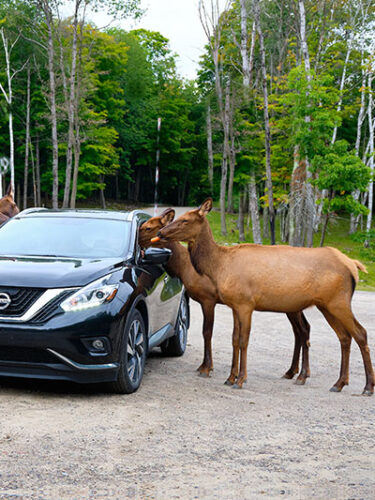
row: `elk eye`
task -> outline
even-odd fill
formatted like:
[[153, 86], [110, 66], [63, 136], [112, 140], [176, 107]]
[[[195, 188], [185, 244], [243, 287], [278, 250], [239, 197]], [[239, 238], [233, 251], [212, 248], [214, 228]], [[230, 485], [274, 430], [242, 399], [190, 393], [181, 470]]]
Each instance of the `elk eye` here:
[[151, 229], [152, 228], [148, 227], [144, 229], [146, 229], [146, 231], [150, 231]]
[[182, 221], [184, 224], [188, 223], [188, 220], [184, 220]]

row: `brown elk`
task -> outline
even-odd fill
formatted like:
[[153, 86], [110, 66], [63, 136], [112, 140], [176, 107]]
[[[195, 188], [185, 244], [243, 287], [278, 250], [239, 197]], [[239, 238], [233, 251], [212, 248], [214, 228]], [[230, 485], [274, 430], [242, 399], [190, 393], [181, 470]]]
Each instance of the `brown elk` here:
[[7, 221], [10, 217], [11, 218], [19, 213], [19, 210], [14, 200], [14, 192], [11, 185], [9, 185], [5, 196], [0, 199], [0, 225]]
[[250, 332], [252, 314], [254, 310], [290, 313], [296, 313], [315, 305], [323, 314], [337, 335], [341, 344], [341, 366], [339, 378], [330, 390], [340, 392], [349, 382], [349, 361], [351, 341], [353, 337], [361, 350], [366, 376], [366, 383], [363, 394], [372, 395], [374, 391], [374, 373], [371, 361], [366, 331], [355, 318], [351, 309], [351, 300], [358, 278], [358, 269], [366, 271], [364, 266], [358, 261], [349, 258], [335, 248], [299, 248], [287, 246], [267, 246], [248, 244], [243, 244], [232, 247], [219, 246], [215, 242], [206, 216], [212, 208], [212, 199], [208, 198], [199, 208], [187, 212], [159, 232], [159, 237], [163, 240], [187, 241], [191, 260], [197, 272], [210, 278], [217, 288], [221, 302], [231, 307], [239, 325], [239, 329], [234, 331], [232, 368], [227, 383], [241, 388], [247, 377], [247, 350]]
[[[204, 353], [203, 361], [198, 370], [200, 374], [208, 376], [213, 367], [211, 342], [214, 320], [214, 308], [217, 303], [222, 303], [215, 285], [208, 277], [197, 272], [191, 262], [187, 248], [174, 241], [170, 241], [161, 243], [154, 243], [155, 246], [166, 246], [172, 250], [172, 256], [168, 262], [167, 269], [169, 273], [180, 278], [184, 284], [189, 296], [201, 304], [204, 319], [203, 323]], [[292, 379], [298, 373], [298, 369], [301, 346], [303, 350], [303, 363], [301, 372], [296, 383], [303, 384], [309, 375], [308, 358], [308, 343], [310, 326], [302, 312], [286, 314], [292, 325], [295, 337], [295, 345], [291, 368], [284, 374], [285, 378]], [[175, 212], [172, 208], [168, 208], [159, 216], [153, 217], [142, 224], [139, 231], [138, 240], [141, 247], [148, 247], [152, 244], [150, 240], [154, 238], [161, 229], [173, 221]], [[234, 315], [234, 328], [237, 328], [236, 318]]]

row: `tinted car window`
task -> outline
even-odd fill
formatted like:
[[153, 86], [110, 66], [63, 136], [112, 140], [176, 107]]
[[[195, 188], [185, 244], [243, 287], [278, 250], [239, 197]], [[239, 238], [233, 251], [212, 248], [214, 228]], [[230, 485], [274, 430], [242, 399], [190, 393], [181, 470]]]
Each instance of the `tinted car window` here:
[[130, 237], [131, 223], [124, 221], [105, 219], [62, 217], [28, 217], [11, 220], [0, 229], [0, 255], [22, 255], [90, 258], [122, 257], [127, 249]]

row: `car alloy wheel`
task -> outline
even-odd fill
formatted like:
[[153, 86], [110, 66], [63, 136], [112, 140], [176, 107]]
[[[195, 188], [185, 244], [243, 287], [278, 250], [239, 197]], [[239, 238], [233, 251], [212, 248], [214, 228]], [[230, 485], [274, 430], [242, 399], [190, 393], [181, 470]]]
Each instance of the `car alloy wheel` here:
[[122, 344], [120, 356], [120, 367], [117, 381], [109, 384], [111, 392], [126, 394], [134, 393], [140, 385], [143, 375], [147, 351], [147, 339], [145, 325], [141, 313], [135, 308], [128, 316], [123, 333], [122, 340]]
[[135, 385], [139, 385], [143, 372], [145, 345], [145, 335], [139, 318], [135, 318], [130, 325], [128, 335], [127, 342], [126, 365], [130, 381]]

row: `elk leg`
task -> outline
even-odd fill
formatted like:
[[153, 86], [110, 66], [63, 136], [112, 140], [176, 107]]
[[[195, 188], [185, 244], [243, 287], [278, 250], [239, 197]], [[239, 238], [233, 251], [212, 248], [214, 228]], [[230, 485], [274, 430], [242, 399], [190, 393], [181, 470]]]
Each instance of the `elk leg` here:
[[310, 377], [309, 356], [309, 351], [310, 343], [309, 339], [310, 333], [310, 326], [303, 312], [299, 312], [300, 324], [301, 339], [302, 349], [302, 364], [301, 371], [298, 376], [296, 380], [296, 385], [304, 385], [306, 381], [306, 378]]
[[327, 321], [336, 333], [339, 339], [341, 346], [341, 362], [339, 379], [336, 382], [330, 389], [331, 392], [340, 392], [344, 386], [349, 384], [349, 364], [351, 341], [351, 335], [347, 330], [342, 322], [341, 313], [339, 318], [331, 312], [324, 308], [319, 307], [319, 308], [325, 317]]
[[209, 377], [210, 373], [213, 369], [212, 352], [212, 342], [211, 344], [213, 330], [214, 318], [214, 313], [215, 303], [211, 302], [205, 302], [201, 304], [203, 315], [203, 329], [202, 333], [204, 338], [204, 355], [202, 364], [198, 367], [197, 371], [201, 375]]
[[370, 350], [368, 346], [367, 339], [367, 332], [357, 320], [353, 317], [354, 321], [355, 329], [353, 336], [359, 347], [362, 355], [365, 370], [366, 378], [366, 383], [365, 387], [363, 391], [363, 395], [371, 396], [374, 392], [375, 377], [370, 355]]
[[240, 329], [240, 337], [239, 341], [240, 347], [240, 369], [235, 386], [235, 388], [242, 388], [243, 383], [247, 381], [247, 351], [249, 340], [250, 335], [251, 323], [252, 310], [246, 310], [239, 315], [240, 321], [239, 320]]
[[233, 315], [233, 319], [234, 325], [233, 324], [232, 345], [233, 349], [232, 360], [232, 364], [230, 376], [228, 378], [225, 382], [225, 385], [234, 385], [236, 381], [238, 375], [239, 353], [239, 345], [240, 333], [239, 320], [236, 311], [232, 310]]
[[300, 328], [299, 322], [297, 316], [298, 313], [287, 313], [287, 316], [292, 326], [295, 339], [294, 350], [291, 367], [287, 371], [282, 377], [288, 379], [293, 379], [294, 375], [298, 373], [299, 369], [299, 360], [301, 348]]

